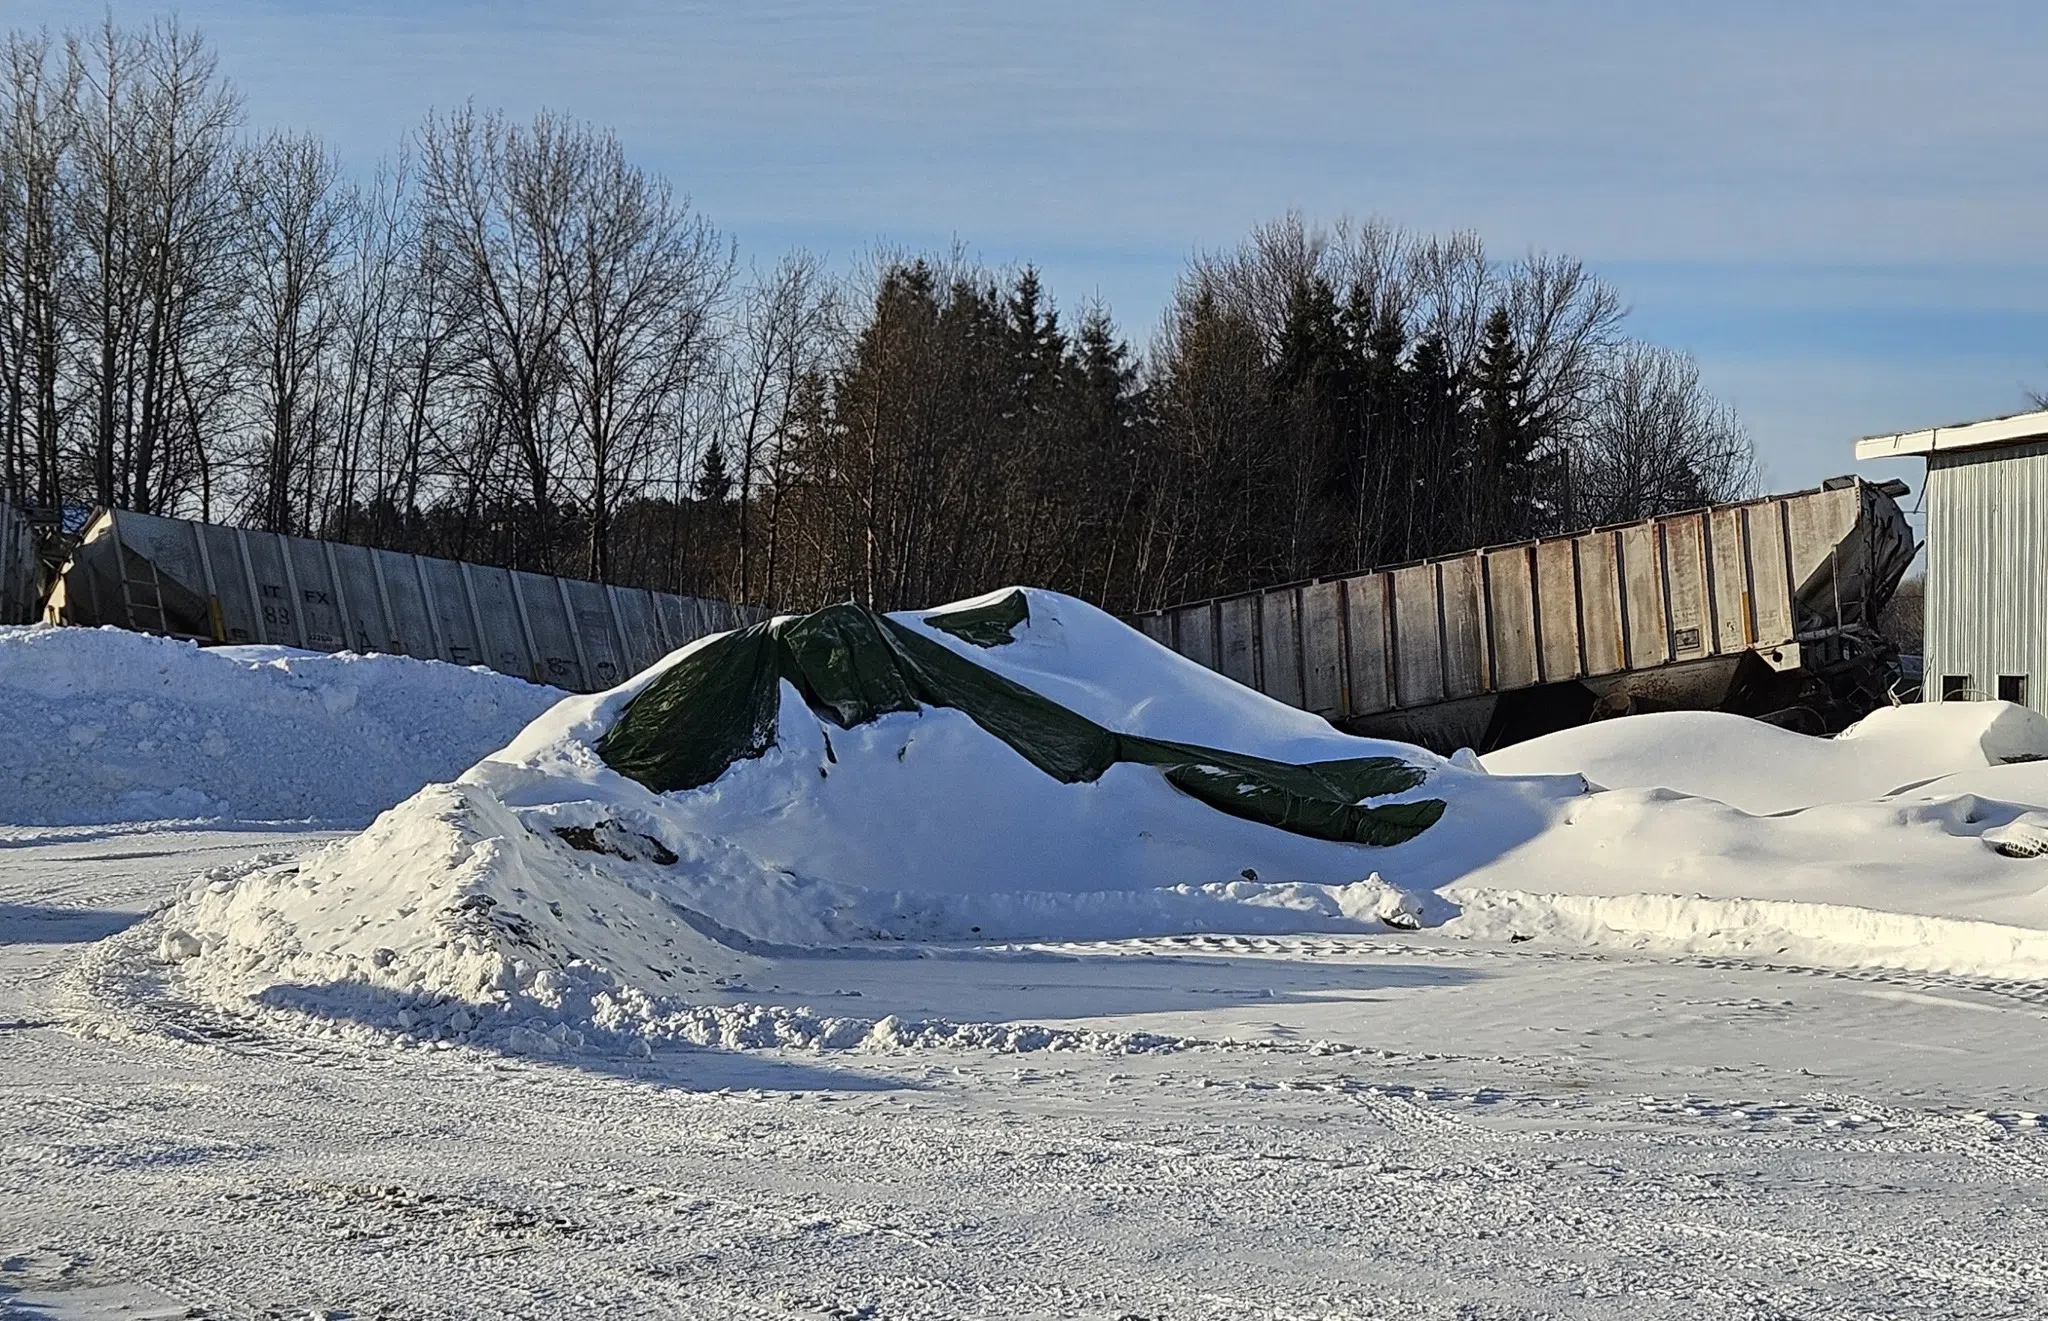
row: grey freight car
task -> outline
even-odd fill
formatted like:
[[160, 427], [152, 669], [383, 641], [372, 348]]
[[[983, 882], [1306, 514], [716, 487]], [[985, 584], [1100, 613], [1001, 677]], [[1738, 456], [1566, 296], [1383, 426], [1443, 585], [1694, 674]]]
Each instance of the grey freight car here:
[[[1905, 488], [1838, 477], [1815, 489], [1168, 608], [1139, 616], [1137, 625], [1158, 642], [1288, 704], [1322, 714], [1344, 728], [1447, 746], [1487, 746], [1587, 719], [1597, 703], [1719, 707], [1759, 675], [1836, 676], [1883, 649], [1874, 621], [1915, 553], [1911, 531], [1894, 498]], [[1782, 698], [1787, 684], [1761, 684]]]
[[58, 623], [119, 626], [213, 643], [270, 643], [321, 651], [379, 652], [477, 665], [579, 692], [611, 687], [691, 640], [764, 617], [759, 610], [687, 597], [362, 547], [122, 511], [95, 512], [46, 603], [45, 619]]
[[30, 520], [26, 512], [12, 503], [4, 490], [0, 490], [0, 624], [19, 624], [33, 621], [38, 597], [38, 564]]

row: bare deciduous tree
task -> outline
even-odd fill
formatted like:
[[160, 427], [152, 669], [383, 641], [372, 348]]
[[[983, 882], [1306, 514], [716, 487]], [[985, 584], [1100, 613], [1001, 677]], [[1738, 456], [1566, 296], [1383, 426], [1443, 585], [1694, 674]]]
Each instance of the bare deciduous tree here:
[[[610, 551], [614, 514], [624, 500], [638, 493], [649, 464], [668, 435], [675, 404], [700, 376], [711, 349], [711, 316], [731, 274], [731, 262], [710, 224], [673, 199], [667, 185], [629, 163], [615, 137], [607, 132], [536, 123], [534, 141], [557, 135], [572, 166], [567, 224], [535, 230], [560, 246], [544, 263], [563, 271], [565, 283], [564, 384], [583, 461], [589, 572], [602, 582], [612, 577]], [[536, 176], [528, 186], [551, 190], [553, 185]], [[529, 159], [546, 170], [538, 153]]]
[[265, 529], [303, 533], [311, 529], [311, 500], [293, 487], [341, 456], [317, 454], [322, 429], [323, 375], [339, 327], [338, 268], [350, 241], [356, 201], [341, 185], [338, 167], [316, 138], [276, 133], [246, 152], [236, 172], [250, 275], [244, 335], [258, 397], [260, 446], [250, 455], [252, 517]]
[[444, 119], [431, 118], [419, 134], [425, 241], [447, 265], [462, 346], [460, 365], [503, 416], [520, 463], [537, 526], [539, 563], [553, 567], [552, 528], [556, 518], [556, 481], [568, 420], [562, 388], [566, 367], [564, 338], [570, 312], [569, 272], [563, 266], [583, 147], [574, 129], [557, 117], [542, 113], [528, 129], [466, 107]]
[[66, 308], [61, 300], [70, 280], [64, 262], [70, 249], [65, 170], [71, 151], [72, 117], [66, 112], [77, 96], [75, 64], [57, 60], [48, 34], [8, 36], [3, 50], [5, 121], [0, 127], [0, 356], [0, 390], [4, 390], [5, 486], [47, 507], [59, 503], [61, 487], [59, 377], [65, 346]]
[[1412, 234], [1380, 221], [1319, 226], [1289, 214], [1192, 263], [1147, 353], [1135, 355], [1099, 306], [1067, 323], [1033, 268], [993, 272], [952, 254], [878, 257], [860, 278], [838, 278], [803, 253], [757, 269], [732, 297], [732, 247], [607, 131], [548, 113], [520, 121], [468, 107], [429, 118], [394, 163], [357, 182], [313, 137], [275, 133], [240, 143], [240, 103], [199, 34], [170, 21], [126, 31], [111, 21], [61, 43], [16, 33], [0, 53], [0, 480], [45, 504], [242, 515], [258, 525], [787, 606], [852, 595], [881, 606], [915, 605], [1021, 580], [1076, 591], [1121, 610], [1537, 535], [1588, 519], [1632, 517], [1742, 492], [1755, 479], [1749, 443], [1686, 359], [1623, 340], [1619, 297], [1575, 260], [1542, 255], [1497, 262], [1473, 234]]
[[1757, 475], [1754, 448], [1734, 415], [1707, 394], [1691, 356], [1639, 342], [1624, 345], [1604, 369], [1572, 452], [1571, 479], [1575, 521], [1589, 525], [1637, 519], [1712, 502], [1739, 499], [1753, 492]]

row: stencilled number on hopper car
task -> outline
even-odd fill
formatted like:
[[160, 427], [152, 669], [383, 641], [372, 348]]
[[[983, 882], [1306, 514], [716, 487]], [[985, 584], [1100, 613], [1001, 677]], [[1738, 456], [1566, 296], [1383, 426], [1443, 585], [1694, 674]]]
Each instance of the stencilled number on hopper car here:
[[288, 598], [287, 590], [282, 585], [267, 583], [258, 583], [258, 590], [261, 601], [261, 616], [265, 624], [283, 627], [291, 624], [293, 617], [290, 606], [284, 603]]
[[546, 668], [550, 676], [554, 678], [565, 678], [573, 672], [574, 665], [572, 661], [558, 657], [550, 656], [545, 659]]

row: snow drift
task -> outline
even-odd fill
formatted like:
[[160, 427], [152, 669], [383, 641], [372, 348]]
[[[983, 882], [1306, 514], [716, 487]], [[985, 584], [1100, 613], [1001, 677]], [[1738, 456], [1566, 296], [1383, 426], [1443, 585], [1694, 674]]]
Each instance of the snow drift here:
[[452, 779], [559, 699], [562, 693], [484, 670], [387, 656], [327, 655], [277, 647], [199, 648], [191, 643], [124, 632], [35, 626], [0, 629], [0, 824], [73, 825], [176, 818], [309, 819], [357, 826], [432, 782]]
[[1578, 773], [1606, 789], [1666, 788], [1691, 796], [1711, 798], [1753, 814], [1786, 812], [1823, 804], [1878, 798], [1909, 791], [1948, 774], [2048, 756], [2048, 717], [2005, 702], [1951, 703], [1882, 708], [1840, 735], [1828, 740], [1785, 731], [1741, 716], [1717, 712], [1670, 712], [1594, 723], [1537, 738], [1485, 755], [1484, 767], [1498, 774]]

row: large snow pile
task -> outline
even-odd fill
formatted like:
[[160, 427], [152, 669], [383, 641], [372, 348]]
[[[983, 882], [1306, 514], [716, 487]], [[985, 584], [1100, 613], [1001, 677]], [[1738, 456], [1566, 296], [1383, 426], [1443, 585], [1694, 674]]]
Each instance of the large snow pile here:
[[484, 670], [390, 656], [326, 655], [276, 647], [212, 647], [112, 630], [0, 627], [0, 824], [70, 825], [173, 818], [310, 819], [359, 825], [429, 783], [452, 779], [562, 697], [563, 693]]
[[1822, 804], [1872, 799], [1911, 789], [1948, 774], [2048, 756], [2048, 717], [2005, 702], [1969, 702], [1896, 707], [1879, 710], [1834, 739], [1821, 739], [1786, 731], [1745, 717], [1715, 712], [1672, 712], [1599, 722], [1550, 734], [1485, 755], [1483, 765], [1499, 775], [1578, 773], [1605, 789], [1663, 788], [1720, 801], [1754, 814], [1791, 811]]
[[632, 700], [706, 639], [610, 693], [568, 698], [450, 786], [433, 786], [382, 816], [369, 831], [295, 864], [209, 879], [161, 921], [163, 957], [185, 965], [195, 987], [219, 1001], [310, 1004], [321, 987], [338, 1016], [482, 1031], [540, 1033], [551, 1015], [583, 1032], [674, 1021], [649, 1005], [732, 995], [760, 960], [805, 947], [913, 940], [995, 941], [1221, 931], [1382, 930], [1440, 921], [1452, 912], [1431, 890], [1542, 831], [1584, 787], [1579, 777], [1498, 778], [1405, 745], [1350, 737], [1176, 656], [1082, 602], [1033, 591], [1027, 619], [1003, 645], [978, 647], [907, 613], [891, 617], [920, 636], [1118, 733], [1296, 764], [1391, 756], [1417, 767], [1421, 782], [1373, 802], [1443, 801], [1443, 817], [1404, 844], [1377, 847], [1314, 837], [1230, 814], [1173, 787], [1156, 766], [1119, 763], [1085, 784], [1056, 780], [960, 710], [924, 705], [844, 728], [813, 710], [784, 678], [771, 746], [698, 789], [659, 794], [609, 767], [595, 746]]
[[[845, 722], [815, 711], [784, 669], [762, 744], [699, 787], [659, 793], [613, 768], [601, 743], [633, 702], [707, 639], [609, 693], [564, 699], [450, 786], [433, 786], [383, 815], [368, 832], [297, 864], [211, 878], [159, 922], [160, 951], [207, 997], [546, 1046], [568, 1030], [731, 1039], [746, 989], [799, 947], [1106, 938], [1179, 932], [1379, 931], [1432, 925], [1465, 937], [1581, 942], [2021, 976], [2048, 976], [2048, 862], [2016, 855], [2048, 842], [2048, 776], [2039, 765], [1993, 765], [2038, 747], [2039, 719], [1993, 703], [1888, 713], [1832, 743], [1715, 719], [1630, 719], [1552, 742], [1549, 775], [1506, 775], [1395, 743], [1355, 738], [1212, 674], [1076, 600], [1030, 591], [1027, 619], [998, 642], [972, 642], [906, 612], [894, 624], [1117, 734], [1296, 764], [1391, 756], [1417, 768], [1421, 781], [1365, 804], [1442, 802], [1442, 819], [1397, 845], [1352, 844], [1238, 816], [1181, 790], [1153, 764], [1115, 763], [1088, 782], [1063, 782], [960, 709], [926, 704]], [[763, 1039], [828, 1044], [901, 1034], [903, 1027], [763, 1012]], [[1668, 764], [1757, 808], [1653, 786]], [[1580, 765], [1625, 784], [1630, 767], [1647, 786], [1589, 790]]]

